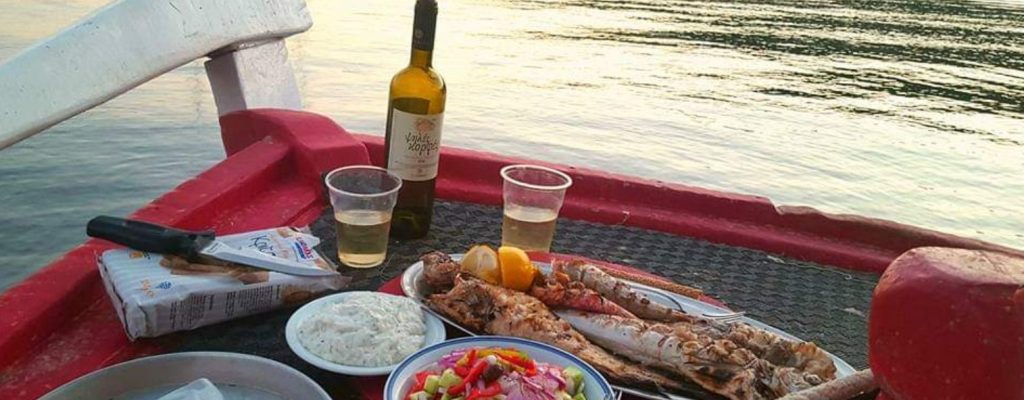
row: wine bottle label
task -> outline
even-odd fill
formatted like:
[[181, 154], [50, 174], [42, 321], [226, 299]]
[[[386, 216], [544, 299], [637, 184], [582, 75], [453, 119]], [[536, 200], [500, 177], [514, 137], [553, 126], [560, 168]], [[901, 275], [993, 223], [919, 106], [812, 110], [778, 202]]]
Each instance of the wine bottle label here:
[[391, 129], [387, 169], [393, 172], [404, 180], [415, 181], [424, 181], [433, 179], [437, 176], [443, 113], [428, 115], [413, 114], [396, 109], [392, 109]]

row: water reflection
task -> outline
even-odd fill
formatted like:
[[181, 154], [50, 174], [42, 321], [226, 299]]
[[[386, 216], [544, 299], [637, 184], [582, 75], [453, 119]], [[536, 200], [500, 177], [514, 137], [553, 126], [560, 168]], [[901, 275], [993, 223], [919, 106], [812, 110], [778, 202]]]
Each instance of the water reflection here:
[[[956, 3], [921, 1], [764, 1], [662, 1], [555, 1], [559, 7], [577, 7], [623, 12], [629, 19], [639, 22], [638, 27], [585, 26], [570, 33], [532, 32], [540, 39], [611, 41], [636, 45], [673, 47], [683, 51], [695, 47], [715, 47], [745, 51], [760, 58], [778, 60], [800, 68], [782, 72], [774, 71], [770, 78], [753, 81], [746, 75], [733, 77], [747, 81], [752, 93], [781, 97], [814, 99], [804, 106], [829, 111], [896, 117], [949, 133], [977, 135], [997, 144], [1021, 145], [1024, 141], [1002, 132], [936, 120], [932, 113], [966, 113], [991, 114], [1016, 118], [1024, 109], [1024, 21], [1024, 12], [1019, 8], [993, 3]], [[843, 99], [868, 99], [882, 94], [926, 101], [912, 109], [860, 102], [847, 102]], [[875, 66], [848, 66], [849, 62], [865, 63], [878, 60]], [[721, 101], [748, 102], [753, 99], [721, 97]], [[524, 2], [535, 5], [551, 2]]]
[[[435, 62], [450, 86], [444, 144], [768, 197], [781, 204], [809, 205], [829, 211], [875, 216], [1021, 247], [1024, 243], [1024, 179], [1024, 105], [1024, 7], [998, 3], [927, 1], [723, 1], [445, 0], [441, 7]], [[201, 63], [192, 63], [142, 86], [113, 101], [2, 152], [0, 162], [0, 225], [18, 233], [0, 239], [0, 290], [83, 239], [82, 225], [91, 215], [126, 214], [222, 158], [214, 106]], [[339, 1], [307, 0], [314, 22], [313, 30], [287, 40], [290, 56], [306, 109], [330, 116], [353, 132], [383, 133], [388, 79], [407, 61], [412, 0]], [[87, 13], [108, 0], [0, 0], [0, 60]]]

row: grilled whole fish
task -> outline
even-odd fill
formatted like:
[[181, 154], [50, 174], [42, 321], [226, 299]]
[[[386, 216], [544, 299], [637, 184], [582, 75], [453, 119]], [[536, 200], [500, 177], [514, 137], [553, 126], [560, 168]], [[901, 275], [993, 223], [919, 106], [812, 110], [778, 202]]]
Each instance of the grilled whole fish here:
[[755, 400], [774, 399], [796, 391], [812, 387], [822, 382], [821, 378], [812, 374], [806, 374], [789, 367], [778, 367], [728, 340], [715, 339], [690, 332], [684, 332], [664, 324], [610, 315], [589, 313], [571, 310], [557, 311], [557, 315], [595, 343], [625, 357], [644, 364], [664, 369], [689, 378], [708, 390], [734, 400]]
[[530, 339], [557, 347], [574, 354], [592, 365], [612, 380], [629, 385], [636, 385], [644, 387], [660, 387], [679, 390], [685, 389], [682, 383], [657, 372], [645, 369], [616, 357], [590, 342], [568, 324], [557, 317], [538, 299], [523, 293], [492, 285], [477, 279], [460, 277], [456, 278], [454, 288], [447, 293], [430, 295], [426, 301], [428, 306], [466, 327], [479, 332]]
[[[548, 275], [538, 274], [528, 293], [540, 300], [546, 305], [553, 308], [566, 308], [632, 317], [636, 317], [625, 309], [613, 302], [605, 298], [595, 291], [586, 287], [581, 282], [570, 280], [567, 275], [560, 273], [553, 273]], [[435, 292], [446, 291], [454, 285], [456, 275], [460, 273], [461, 266], [452, 260], [448, 254], [438, 251], [432, 251], [420, 257], [424, 264], [423, 271], [423, 280]]]
[[633, 314], [611, 301], [605, 298], [595, 291], [585, 287], [580, 281], [572, 281], [563, 273], [553, 272], [547, 276], [539, 275], [529, 290], [529, 294], [540, 300], [546, 305], [553, 308], [564, 308], [636, 318]]
[[678, 310], [673, 309], [652, 301], [642, 294], [637, 292], [628, 284], [606, 273], [596, 266], [578, 260], [570, 261], [556, 260], [552, 265], [555, 273], [565, 273], [572, 280], [582, 282], [586, 287], [594, 290], [608, 299], [624, 308], [641, 319], [670, 322], [685, 321], [691, 321], [695, 319]]
[[785, 367], [791, 367], [803, 372], [813, 374], [825, 380], [835, 379], [836, 368], [832, 358], [813, 343], [787, 340], [773, 333], [754, 327], [742, 322], [726, 323], [703, 319], [699, 319], [694, 322], [680, 322], [667, 324], [681, 334], [692, 333], [716, 339], [725, 339], [751, 351], [755, 355], [775, 365]]

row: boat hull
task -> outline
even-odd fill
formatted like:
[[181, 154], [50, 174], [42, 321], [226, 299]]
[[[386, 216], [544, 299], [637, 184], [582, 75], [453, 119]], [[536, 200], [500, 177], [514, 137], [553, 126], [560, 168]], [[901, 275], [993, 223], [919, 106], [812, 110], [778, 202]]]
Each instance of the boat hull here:
[[[1021, 254], [1013, 249], [877, 219], [822, 213], [809, 208], [777, 207], [766, 198], [721, 192], [542, 162], [572, 174], [575, 184], [566, 199], [562, 217], [650, 229], [852, 269], [880, 273], [895, 258], [908, 249], [921, 246], [940, 246], [985, 249]], [[326, 117], [304, 112], [280, 110], [250, 110], [221, 117], [222, 134], [228, 158], [137, 211], [130, 217], [188, 229], [214, 228], [221, 235], [274, 226], [310, 224], [326, 205], [320, 174], [346, 164], [383, 163], [383, 140], [378, 136], [351, 134]], [[107, 298], [96, 267], [96, 256], [113, 245], [90, 239], [0, 296], [0, 395], [3, 399], [35, 398], [79, 376], [117, 362], [174, 348], [178, 335], [129, 343]], [[538, 162], [455, 148], [444, 148], [436, 191], [441, 199], [496, 205], [501, 203], [500, 167], [511, 163]]]

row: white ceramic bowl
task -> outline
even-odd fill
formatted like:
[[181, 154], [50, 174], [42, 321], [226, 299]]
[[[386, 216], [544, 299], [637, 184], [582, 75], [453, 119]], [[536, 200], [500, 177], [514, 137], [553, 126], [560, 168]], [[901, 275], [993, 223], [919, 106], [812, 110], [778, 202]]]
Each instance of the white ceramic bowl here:
[[588, 400], [603, 400], [612, 398], [612, 386], [593, 367], [571, 354], [560, 349], [542, 343], [518, 338], [495, 336], [480, 336], [453, 339], [424, 348], [405, 359], [391, 374], [386, 383], [382, 400], [402, 400], [410, 389], [416, 373], [425, 369], [432, 365], [443, 356], [455, 350], [476, 347], [493, 347], [514, 348], [527, 353], [533, 360], [563, 367], [573, 366], [584, 372], [584, 394]]
[[[324, 297], [309, 303], [302, 307], [293, 314], [288, 321], [285, 330], [286, 342], [293, 352], [307, 362], [322, 369], [329, 371], [347, 375], [364, 376], [386, 375], [396, 368], [399, 364], [379, 367], [368, 367], [344, 365], [323, 359], [306, 349], [298, 339], [298, 332], [300, 324], [307, 318], [316, 313], [323, 307], [337, 303], [343, 302], [349, 297], [356, 293], [367, 293], [363, 292], [354, 291], [340, 293]], [[444, 326], [441, 320], [429, 313], [423, 312], [426, 329], [424, 344], [424, 348], [444, 341], [446, 334]], [[384, 295], [390, 295], [385, 293], [369, 292]]]
[[114, 365], [78, 378], [43, 396], [43, 400], [116, 399], [123, 400], [149, 400], [156, 399], [199, 378], [207, 378], [217, 385], [225, 399], [236, 400], [275, 400], [292, 399], [329, 400], [330, 396], [313, 380], [293, 368], [279, 362], [252, 355], [220, 352], [187, 352], [160, 355], [141, 358]]

